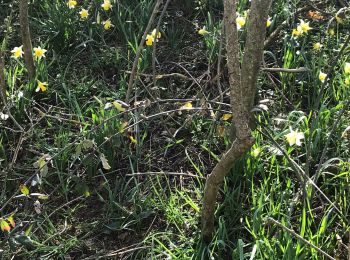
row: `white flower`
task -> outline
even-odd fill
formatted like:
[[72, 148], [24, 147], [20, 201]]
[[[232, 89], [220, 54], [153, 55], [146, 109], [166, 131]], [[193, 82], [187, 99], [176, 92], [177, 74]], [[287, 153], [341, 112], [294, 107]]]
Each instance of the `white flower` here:
[[2, 120], [6, 120], [10, 117], [9, 116], [8, 114], [3, 114], [5, 113], [0, 112], [0, 119]]
[[294, 131], [291, 127], [290, 129], [290, 133], [286, 134], [285, 137], [290, 146], [294, 145], [301, 146], [301, 140], [304, 139], [304, 133], [300, 132], [297, 131], [299, 130]]

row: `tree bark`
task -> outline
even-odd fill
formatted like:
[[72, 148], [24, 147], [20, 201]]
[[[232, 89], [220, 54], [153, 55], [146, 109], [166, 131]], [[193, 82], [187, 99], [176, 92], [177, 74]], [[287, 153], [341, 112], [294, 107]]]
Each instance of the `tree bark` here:
[[0, 103], [4, 103], [1, 105], [5, 106], [6, 104], [6, 98], [7, 100], [6, 91], [6, 86], [4, 67], [5, 68], [3, 53], [0, 49], [0, 80], [1, 96]]
[[273, 0], [258, 0], [252, 1], [251, 11], [248, 20], [248, 29], [241, 69], [239, 56], [240, 46], [238, 40], [236, 20], [236, 0], [224, 0], [224, 23], [226, 36], [227, 64], [229, 75], [231, 106], [233, 116], [232, 129], [235, 134], [234, 140], [231, 146], [228, 150], [222, 157], [207, 178], [204, 191], [202, 214], [202, 237], [207, 243], [211, 240], [214, 229], [214, 220], [215, 206], [220, 185], [222, 184], [225, 177], [239, 158], [253, 145], [254, 140], [251, 134], [250, 123], [252, 117], [251, 112], [256, 92], [256, 84], [263, 53], [264, 42], [266, 31], [266, 22], [271, 4]]
[[35, 78], [35, 68], [32, 51], [32, 46], [30, 33], [28, 17], [28, 1], [26, 0], [20, 0], [19, 7], [20, 15], [19, 13], [20, 22], [21, 34], [23, 46], [24, 58], [27, 69], [29, 76], [30, 80]]

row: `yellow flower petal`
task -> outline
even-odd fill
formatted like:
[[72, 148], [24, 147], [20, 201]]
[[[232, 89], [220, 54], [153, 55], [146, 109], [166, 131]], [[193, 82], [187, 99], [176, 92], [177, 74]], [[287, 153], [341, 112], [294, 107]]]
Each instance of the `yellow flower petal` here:
[[73, 0], [69, 0], [67, 4], [69, 8], [70, 9], [76, 8], [74, 7], [77, 5], [77, 1]]
[[157, 36], [156, 38], [156, 29], [154, 29], [151, 34], [153, 37], [158, 39], [161, 38], [161, 33], [162, 32], [158, 31]]
[[37, 84], [36, 92], [43, 91], [41, 92], [45, 92], [47, 89], [48, 83], [46, 82], [42, 82], [38, 80], [37, 79], [38, 86]]
[[7, 221], [3, 219], [1, 219], [0, 222], [0, 227], [3, 232], [8, 232], [12, 229], [11, 228]]
[[23, 46], [19, 46], [21, 47], [15, 47], [12, 51], [11, 49], [12, 57], [16, 59], [20, 57], [22, 57], [22, 56], [24, 53], [22, 49]]
[[236, 18], [237, 29], [239, 30], [240, 29], [244, 27], [246, 23], [246, 18], [241, 16], [240, 16]]
[[86, 9], [81, 9], [81, 11], [79, 13], [81, 18], [83, 19], [87, 19], [89, 15], [88, 10]]
[[29, 194], [29, 190], [27, 186], [23, 184], [20, 185], [20, 190], [23, 195], [28, 196]]
[[327, 74], [322, 72], [323, 71], [320, 71], [319, 76], [319, 80], [323, 83], [325, 80], [327, 76]]
[[42, 59], [40, 58], [45, 57], [45, 53], [48, 51], [46, 49], [42, 49], [40, 46], [38, 47], [33, 48], [34, 52], [34, 56], [39, 59]]
[[115, 101], [112, 103], [117, 110], [121, 112], [124, 112], [126, 110], [122, 105], [120, 102], [116, 101]]
[[346, 74], [350, 74], [350, 62], [346, 62], [344, 66], [344, 71]]
[[152, 46], [155, 39], [154, 38], [151, 34], [148, 34], [146, 37], [146, 41], [145, 42], [147, 46]]
[[108, 30], [112, 27], [114, 26], [109, 19], [101, 23], [104, 25], [104, 29], [107, 30]]
[[179, 108], [182, 110], [186, 110], [194, 108], [193, 107], [191, 102], [188, 102], [186, 103], [182, 106]]
[[110, 10], [111, 8], [112, 10], [112, 6], [110, 1], [108, 0], [104, 0], [104, 3], [102, 4], [101, 5], [102, 8], [106, 11]]
[[232, 114], [223, 114], [222, 118], [220, 118], [224, 121], [226, 121], [232, 118]]
[[198, 34], [203, 35], [209, 34], [209, 33], [204, 26], [202, 29], [198, 30]]

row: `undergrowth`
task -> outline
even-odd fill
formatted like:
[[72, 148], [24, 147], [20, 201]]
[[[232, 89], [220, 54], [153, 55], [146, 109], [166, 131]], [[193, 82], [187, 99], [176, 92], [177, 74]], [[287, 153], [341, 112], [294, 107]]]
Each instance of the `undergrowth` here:
[[[205, 180], [230, 142], [230, 127], [228, 84], [222, 28], [222, 1], [171, 1], [160, 24], [161, 37], [157, 41], [154, 82], [152, 64], [152, 45], [142, 49], [134, 92], [135, 97], [129, 105], [123, 103], [135, 55], [155, 3], [147, 0], [111, 1], [112, 9], [106, 11], [101, 8], [102, 1], [80, 1], [71, 10], [65, 1], [32, 0], [29, 12], [33, 45], [46, 49], [45, 57], [36, 60], [37, 75], [35, 80], [28, 80], [23, 58], [12, 58], [10, 50], [21, 45], [18, 21], [18, 1], [1, 1], [0, 18], [5, 22], [1, 27], [2, 50], [5, 54], [5, 78], [9, 111], [4, 107], [0, 115], [0, 207], [2, 224], [7, 223], [11, 229], [0, 233], [0, 256], [4, 259], [261, 259], [324, 259], [323, 251], [337, 259], [348, 258], [350, 181], [349, 142], [349, 73], [346, 68], [350, 51], [346, 38], [349, 32], [348, 13], [340, 23], [335, 17], [341, 6], [337, 1], [274, 1], [270, 16], [267, 38], [284, 22], [282, 30], [266, 47], [263, 67], [291, 69], [307, 68], [298, 73], [263, 70], [259, 76], [255, 115], [257, 127], [254, 133], [256, 143], [232, 170], [221, 189], [216, 214], [216, 234], [208, 245], [200, 237], [200, 213]], [[300, 23], [300, 18], [313, 28], [303, 35], [293, 36], [292, 32]], [[304, 135], [300, 146], [287, 142], [286, 137], [293, 130]], [[241, 16], [249, 9], [249, 0], [240, 0], [237, 9]], [[310, 179], [300, 178], [288, 159], [292, 159]], [[85, 20], [78, 15], [82, 8], [88, 9], [89, 15]], [[37, 91], [38, 81], [47, 83], [47, 89]], [[243, 49], [245, 26], [238, 32]], [[112, 25], [107, 31], [103, 25], [108, 19]], [[327, 73], [323, 84], [319, 72]], [[216, 82], [220, 72], [220, 85]], [[221, 60], [221, 71], [217, 71]]]

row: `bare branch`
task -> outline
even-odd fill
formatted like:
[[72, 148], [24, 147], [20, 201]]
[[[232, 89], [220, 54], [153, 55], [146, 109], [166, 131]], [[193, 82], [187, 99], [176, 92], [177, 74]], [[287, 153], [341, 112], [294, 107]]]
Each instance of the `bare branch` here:
[[248, 21], [248, 30], [247, 37], [245, 45], [243, 58], [242, 63], [242, 89], [244, 92], [244, 102], [249, 112], [254, 104], [254, 100], [256, 87], [255, 85], [257, 80], [260, 66], [262, 60], [262, 56], [264, 47], [264, 41], [266, 33], [266, 21], [268, 17], [268, 13], [272, 2], [272, 0], [256, 0], [251, 2], [252, 3]]

